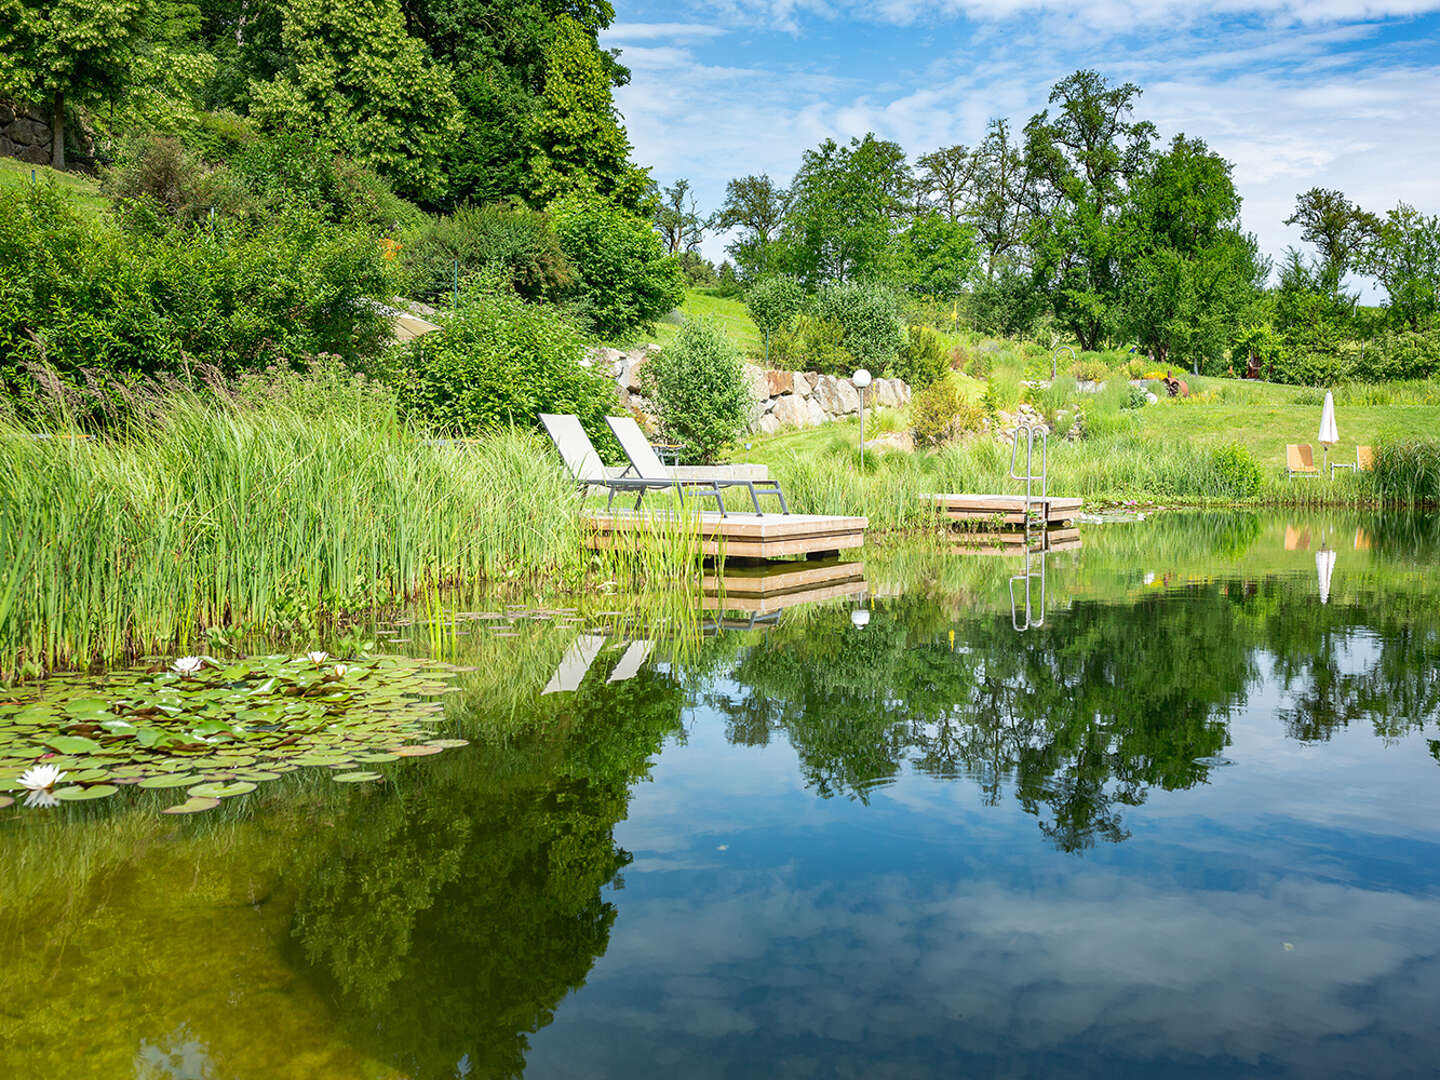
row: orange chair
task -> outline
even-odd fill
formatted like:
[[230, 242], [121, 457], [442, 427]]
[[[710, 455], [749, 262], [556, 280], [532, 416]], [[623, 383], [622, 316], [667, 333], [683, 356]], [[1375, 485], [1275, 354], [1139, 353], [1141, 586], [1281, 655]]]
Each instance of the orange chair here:
[[1346, 463], [1332, 463], [1330, 467], [1330, 475], [1333, 480], [1335, 469], [1350, 469], [1354, 471], [1369, 471], [1373, 469], [1373, 448], [1369, 446], [1356, 446], [1356, 460], [1354, 464]]
[[1310, 476], [1319, 476], [1319, 470], [1314, 466], [1312, 447], [1308, 444], [1287, 444], [1286, 451], [1286, 469], [1288, 478], [1292, 478], [1297, 475]]

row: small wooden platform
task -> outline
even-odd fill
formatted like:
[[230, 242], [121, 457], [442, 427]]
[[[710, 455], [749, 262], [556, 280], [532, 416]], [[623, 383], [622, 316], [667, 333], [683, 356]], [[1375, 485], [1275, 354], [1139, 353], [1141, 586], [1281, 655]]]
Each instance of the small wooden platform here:
[[703, 554], [712, 556], [749, 557], [767, 559], [862, 547], [868, 518], [791, 514], [719, 513], [712, 511], [686, 516], [663, 512], [589, 511], [582, 514], [587, 546], [596, 551], [624, 546], [627, 535], [698, 529]]
[[[1025, 500], [1023, 496], [988, 494], [937, 494], [923, 497], [936, 504], [941, 513], [954, 521], [971, 522], [995, 521], [1005, 525], [1023, 525], [1025, 521]], [[1080, 511], [1083, 501], [1078, 498], [1052, 496], [1044, 499], [1032, 498], [1031, 507], [1046, 525], [1072, 521]]]
[[950, 549], [953, 553], [981, 556], [1023, 556], [1028, 546], [1032, 553], [1078, 550], [1082, 545], [1078, 528], [1051, 528], [1044, 530], [1035, 530], [1027, 534], [1023, 531], [952, 533]]
[[721, 574], [706, 574], [702, 580], [703, 609], [765, 615], [793, 606], [862, 594], [867, 588], [863, 563], [828, 560], [821, 562], [796, 562], [766, 566], [733, 568], [728, 563]]

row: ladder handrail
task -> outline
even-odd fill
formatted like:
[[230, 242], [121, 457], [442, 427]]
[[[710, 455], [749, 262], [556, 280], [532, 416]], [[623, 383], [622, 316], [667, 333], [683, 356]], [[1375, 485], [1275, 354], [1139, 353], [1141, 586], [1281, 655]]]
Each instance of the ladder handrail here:
[[[1046, 602], [1046, 588], [1045, 557], [1046, 553], [1043, 549], [1038, 552], [1039, 560], [1039, 571], [1038, 575], [1030, 570], [1031, 552], [1027, 544], [1025, 555], [1025, 572], [1009, 578], [1009, 589], [1012, 608], [1012, 628], [1019, 633], [1044, 626]], [[1025, 620], [1023, 626], [1019, 620], [1016, 599], [1015, 584], [1022, 579], [1025, 583]], [[1036, 575], [1040, 582], [1040, 609], [1038, 618], [1034, 617], [1031, 590], [1031, 584]]]
[[[1025, 513], [1027, 529], [1033, 500], [1032, 483], [1037, 480], [1041, 483], [1041, 504], [1048, 502], [1048, 429], [1029, 424], [1017, 424], [1014, 433], [1012, 445], [1012, 461], [1010, 469], [1010, 478], [1025, 482]], [[1022, 429], [1026, 433], [1027, 459], [1025, 474], [1021, 475], [1017, 471], [1019, 442]], [[1033, 446], [1037, 429], [1040, 435], [1042, 447], [1042, 460], [1041, 473], [1037, 476], [1033, 471]]]

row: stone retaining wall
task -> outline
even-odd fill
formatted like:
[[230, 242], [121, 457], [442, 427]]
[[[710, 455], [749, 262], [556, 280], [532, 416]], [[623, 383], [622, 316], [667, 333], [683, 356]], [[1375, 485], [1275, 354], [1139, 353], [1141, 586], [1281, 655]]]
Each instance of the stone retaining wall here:
[[[859, 413], [861, 395], [851, 379], [814, 373], [767, 370], [748, 364], [744, 365], [752, 402], [751, 427], [757, 433], [770, 434], [786, 429], [811, 427]], [[640, 374], [646, 361], [660, 349], [653, 343], [627, 352], [615, 349], [599, 348], [584, 362], [615, 378], [622, 407], [642, 414], [653, 428], [656, 410], [641, 394]], [[876, 379], [866, 393], [866, 407], [882, 406], [899, 407], [909, 402], [912, 391], [901, 379]]]
[[0, 101], [0, 156], [14, 157], [31, 164], [48, 165], [51, 160], [52, 131], [47, 116], [38, 110], [25, 106]]

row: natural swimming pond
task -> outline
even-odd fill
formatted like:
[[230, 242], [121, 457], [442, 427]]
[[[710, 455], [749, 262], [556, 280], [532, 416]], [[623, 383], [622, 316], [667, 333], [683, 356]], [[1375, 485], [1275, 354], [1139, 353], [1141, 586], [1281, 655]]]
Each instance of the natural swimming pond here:
[[[225, 766], [226, 742], [183, 774], [217, 784], [244, 770], [270, 777], [194, 816], [164, 816], [187, 790], [129, 784], [104, 798], [0, 811], [0, 1074], [165, 1078], [337, 1077], [1433, 1076], [1440, 1052], [1440, 636], [1440, 522], [1411, 516], [1220, 513], [1082, 525], [1080, 548], [1029, 557], [942, 553], [933, 542], [863, 553], [864, 567], [797, 564], [789, 581], [727, 571], [724, 596], [502, 600], [386, 631], [380, 650], [442, 660], [450, 693], [405, 660], [371, 698], [342, 703], [361, 716], [338, 719], [304, 766], [279, 758], [276, 713], [256, 716], [268, 740], [240, 766]], [[113, 702], [105, 680], [69, 679], [10, 707], [9, 719], [48, 700]], [[286, 662], [231, 660], [228, 689]], [[446, 748], [391, 760], [392, 744]], [[379, 780], [334, 783], [360, 770]]]

